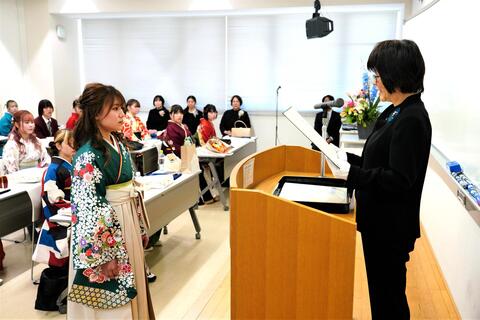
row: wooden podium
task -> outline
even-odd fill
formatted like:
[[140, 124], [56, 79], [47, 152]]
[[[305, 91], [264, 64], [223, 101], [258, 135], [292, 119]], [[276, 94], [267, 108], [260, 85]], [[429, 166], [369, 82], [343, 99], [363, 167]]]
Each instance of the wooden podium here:
[[[334, 215], [277, 197], [272, 194], [279, 180], [285, 175], [304, 176], [320, 176], [321, 153], [306, 148], [293, 146], [280, 146], [248, 156], [233, 169], [231, 176], [231, 229], [230, 233], [231, 249], [231, 319], [283, 319], [287, 318], [308, 319], [352, 319], [353, 306], [354, 268], [356, 229], [354, 213]], [[330, 168], [325, 168], [326, 176], [331, 175]]]

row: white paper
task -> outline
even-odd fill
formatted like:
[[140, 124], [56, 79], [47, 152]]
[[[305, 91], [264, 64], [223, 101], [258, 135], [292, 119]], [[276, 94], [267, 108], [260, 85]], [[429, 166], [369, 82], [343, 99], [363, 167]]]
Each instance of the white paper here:
[[337, 156], [335, 148], [333, 145], [327, 143], [325, 139], [296, 111], [293, 107], [291, 107], [284, 112], [283, 111], [284, 116], [302, 133], [313, 143], [317, 146], [324, 155], [338, 168], [342, 167], [337, 161]]
[[283, 186], [279, 196], [286, 199], [293, 201], [311, 202], [332, 203], [348, 203], [347, 188], [340, 187], [336, 187], [317, 185], [294, 183], [290, 183], [286, 182]]
[[243, 167], [243, 188], [246, 188], [252, 184], [254, 180], [254, 158], [252, 158], [245, 163]]

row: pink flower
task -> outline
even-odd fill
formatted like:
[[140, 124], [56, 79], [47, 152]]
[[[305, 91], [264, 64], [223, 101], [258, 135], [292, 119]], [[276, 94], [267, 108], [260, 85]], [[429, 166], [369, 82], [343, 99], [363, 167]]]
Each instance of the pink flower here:
[[92, 268], [88, 268], [83, 271], [83, 275], [87, 277], [90, 277], [91, 274], [95, 272], [94, 271]]
[[115, 239], [110, 235], [109, 235], [106, 242], [107, 242], [107, 244], [111, 247], [113, 247], [116, 243]]
[[90, 183], [92, 181], [93, 177], [94, 176], [90, 173], [88, 172], [84, 174], [83, 177], [85, 181]]
[[90, 173], [93, 172], [94, 168], [92, 164], [88, 163], [85, 168], [87, 171], [88, 172]]

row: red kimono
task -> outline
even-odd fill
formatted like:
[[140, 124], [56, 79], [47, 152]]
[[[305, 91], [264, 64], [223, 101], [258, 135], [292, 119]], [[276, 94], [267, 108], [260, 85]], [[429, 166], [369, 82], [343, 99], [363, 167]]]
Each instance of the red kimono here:
[[198, 127], [197, 132], [198, 132], [201, 145], [204, 145], [210, 138], [218, 136], [216, 134], [215, 128], [213, 123], [203, 118], [201, 119], [200, 120], [200, 124]]
[[[171, 150], [166, 149], [166, 153], [173, 153], [179, 157], [181, 157], [181, 146], [183, 146], [186, 137], [191, 136], [190, 130], [186, 127], [187, 126], [182, 124], [178, 124], [170, 120], [169, 121], [166, 130], [164, 140], [172, 147]], [[172, 142], [170, 145], [170, 141]]]

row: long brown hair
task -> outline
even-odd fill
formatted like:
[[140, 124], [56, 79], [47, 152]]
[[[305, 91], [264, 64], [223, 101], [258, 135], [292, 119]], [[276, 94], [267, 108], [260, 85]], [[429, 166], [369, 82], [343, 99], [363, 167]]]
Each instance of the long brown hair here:
[[[21, 153], [25, 153], [25, 145], [20, 141], [22, 138], [20, 131], [20, 127], [23, 127], [23, 122], [30, 121], [34, 122], [33, 114], [26, 110], [18, 110], [13, 116], [13, 126], [10, 134], [13, 138], [13, 139], [17, 144]], [[31, 133], [27, 139], [27, 141], [32, 141], [37, 149], [41, 152], [41, 144], [34, 133]], [[18, 127], [15, 125], [18, 124]]]
[[[79, 98], [80, 108], [83, 111], [74, 129], [73, 135], [76, 150], [90, 141], [91, 145], [95, 148], [101, 151], [108, 161], [110, 155], [103, 142], [103, 138], [99, 129], [96, 118], [101, 114], [104, 107], [108, 108], [108, 111], [112, 109], [115, 99], [116, 98], [120, 99], [123, 106], [125, 103], [125, 99], [120, 91], [119, 91], [112, 86], [105, 85], [100, 83], [91, 83], [86, 85], [82, 94]], [[123, 141], [122, 135], [115, 132], [111, 133], [118, 138], [119, 141]]]

